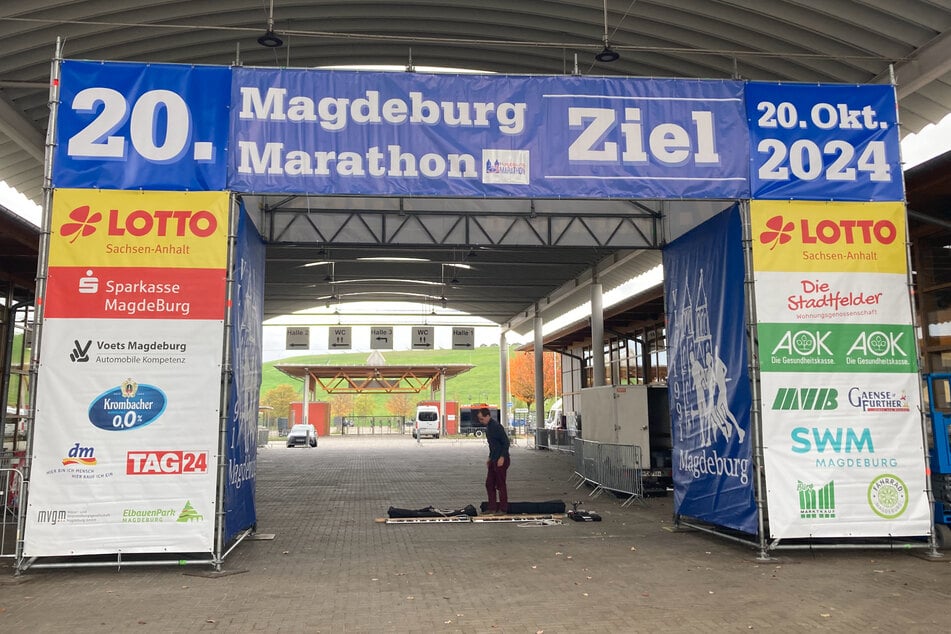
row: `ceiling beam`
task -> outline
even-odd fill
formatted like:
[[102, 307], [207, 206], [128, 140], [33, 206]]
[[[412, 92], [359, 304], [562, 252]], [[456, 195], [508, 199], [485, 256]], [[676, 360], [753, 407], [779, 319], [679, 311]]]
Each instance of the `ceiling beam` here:
[[44, 136], [31, 125], [29, 121], [12, 106], [4, 97], [0, 94], [0, 135], [5, 135], [33, 158], [42, 166], [45, 160], [45, 143]]

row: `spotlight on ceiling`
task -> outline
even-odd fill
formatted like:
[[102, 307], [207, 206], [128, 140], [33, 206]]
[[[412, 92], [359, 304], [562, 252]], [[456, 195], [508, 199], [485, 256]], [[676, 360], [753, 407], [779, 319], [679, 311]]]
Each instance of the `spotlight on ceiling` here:
[[283, 40], [275, 34], [273, 30], [268, 29], [264, 35], [260, 36], [257, 40], [259, 45], [270, 48], [280, 48], [283, 44]]
[[283, 45], [283, 40], [274, 33], [273, 8], [273, 0], [270, 0], [270, 6], [266, 33], [257, 39], [257, 41], [261, 46], [269, 48], [277, 48]]
[[608, 63], [616, 61], [620, 59], [620, 55], [616, 51], [612, 50], [609, 46], [605, 45], [604, 49], [599, 53], [595, 57], [596, 60], [600, 62]]
[[612, 50], [609, 44], [607, 7], [607, 0], [603, 0], [604, 31], [603, 36], [604, 47], [602, 51], [594, 56], [598, 62], [608, 63], [616, 61], [621, 57], [616, 51]]

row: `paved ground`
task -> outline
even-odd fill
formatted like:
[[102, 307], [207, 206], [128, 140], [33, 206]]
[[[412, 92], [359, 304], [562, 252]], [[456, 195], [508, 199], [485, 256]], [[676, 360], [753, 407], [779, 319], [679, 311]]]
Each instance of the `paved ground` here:
[[951, 619], [951, 551], [940, 561], [928, 561], [907, 552], [856, 550], [782, 553], [776, 561], [758, 561], [755, 549], [703, 533], [671, 529], [671, 499], [651, 499], [646, 505], [621, 508], [620, 500], [606, 495], [588, 501], [588, 488], [573, 489], [571, 459], [563, 454], [515, 447], [509, 476], [512, 501], [585, 500], [584, 507], [602, 514], [604, 522], [540, 526], [509, 524], [386, 525], [373, 522], [391, 505], [410, 508], [478, 505], [485, 496], [482, 483], [486, 445], [478, 440], [415, 441], [400, 436], [322, 439], [318, 449], [287, 449], [277, 443], [260, 451], [258, 473], [259, 532], [275, 534], [273, 541], [242, 542], [227, 558], [223, 569], [234, 574], [213, 577], [192, 575], [205, 569], [154, 568], [30, 570], [15, 580], [9, 560], [0, 561], [0, 632], [140, 631], [145, 632], [601, 632], [856, 632], [945, 632]]

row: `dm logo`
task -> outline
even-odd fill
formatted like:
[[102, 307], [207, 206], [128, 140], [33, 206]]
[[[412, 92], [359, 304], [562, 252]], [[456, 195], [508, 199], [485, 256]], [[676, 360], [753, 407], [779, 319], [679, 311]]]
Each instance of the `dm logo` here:
[[907, 487], [901, 479], [892, 474], [883, 474], [874, 479], [868, 487], [868, 503], [872, 510], [879, 516], [885, 519], [894, 519], [902, 515], [907, 508], [909, 501]]
[[88, 414], [90, 422], [99, 429], [110, 431], [124, 431], [144, 427], [159, 418], [166, 408], [167, 398], [162, 390], [152, 385], [138, 384], [130, 378], [123, 381], [121, 385], [100, 394], [89, 406]]
[[774, 216], [765, 222], [767, 230], [761, 233], [760, 238], [761, 243], [769, 245], [769, 250], [773, 250], [778, 245], [782, 245], [791, 241], [795, 226], [792, 221], [784, 222], [783, 216]]
[[91, 446], [87, 447], [82, 447], [78, 441], [68, 451], [66, 457], [62, 459], [63, 466], [70, 465], [78, 465], [87, 467], [96, 466], [98, 461], [95, 455], [95, 448]]

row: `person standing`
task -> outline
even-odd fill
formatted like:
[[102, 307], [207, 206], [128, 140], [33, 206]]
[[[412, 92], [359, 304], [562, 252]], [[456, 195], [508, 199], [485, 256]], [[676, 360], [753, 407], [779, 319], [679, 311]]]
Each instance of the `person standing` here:
[[508, 502], [506, 478], [510, 460], [509, 449], [510, 441], [503, 427], [497, 420], [493, 419], [489, 408], [480, 408], [477, 413], [478, 422], [486, 427], [486, 436], [489, 447], [489, 457], [487, 461], [487, 474], [485, 484], [488, 498], [487, 507], [487, 514], [506, 514], [508, 510]]

